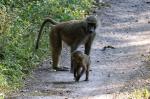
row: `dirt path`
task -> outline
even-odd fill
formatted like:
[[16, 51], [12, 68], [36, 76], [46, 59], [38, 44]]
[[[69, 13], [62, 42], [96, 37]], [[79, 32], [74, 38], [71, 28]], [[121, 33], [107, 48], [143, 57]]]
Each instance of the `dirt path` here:
[[[87, 82], [83, 81], [84, 76], [79, 83], [75, 83], [73, 79], [73, 75], [68, 72], [52, 72], [46, 62], [36, 70], [33, 73], [33, 77], [27, 80], [25, 88], [21, 90], [17, 99], [60, 99], [74, 98], [107, 99], [126, 99], [129, 93], [135, 89], [139, 89], [146, 86], [150, 86], [150, 74], [148, 70], [144, 61], [144, 55], [147, 55], [149, 53], [150, 43], [150, 3], [146, 3], [146, 0], [106, 0], [111, 4], [111, 8], [106, 9], [100, 17], [98, 18], [102, 25], [97, 29], [97, 36], [94, 43], [91, 54], [92, 63], [90, 75], [90, 81]], [[102, 48], [108, 45], [112, 46], [116, 48], [114, 50], [109, 48], [102, 52]]]

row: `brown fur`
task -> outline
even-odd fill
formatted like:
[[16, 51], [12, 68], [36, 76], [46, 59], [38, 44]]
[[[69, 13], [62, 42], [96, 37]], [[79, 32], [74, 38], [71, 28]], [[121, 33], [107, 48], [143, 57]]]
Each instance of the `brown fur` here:
[[86, 73], [86, 76], [85, 81], [88, 81], [89, 79], [89, 68], [91, 61], [90, 62], [90, 57], [88, 55], [84, 54], [80, 51], [76, 51], [72, 53], [72, 57], [74, 70], [74, 77], [76, 81], [79, 81], [80, 77], [84, 74], [82, 73]]
[[[96, 35], [95, 30], [97, 23], [96, 18], [94, 16], [90, 16], [83, 20], [73, 20], [65, 22], [58, 23], [52, 19], [46, 19], [43, 23], [40, 29], [40, 32], [39, 32], [36, 44], [36, 49], [38, 49], [38, 44], [40, 39], [41, 33], [45, 24], [48, 22], [56, 26], [52, 26], [50, 36], [50, 41], [52, 53], [53, 69], [59, 70], [58, 69], [58, 64], [59, 58], [62, 48], [62, 41], [63, 41], [71, 47], [71, 52], [75, 51], [78, 47], [79, 45], [84, 44], [85, 44], [85, 54], [89, 55], [90, 54], [91, 46], [95, 36]], [[71, 62], [71, 72], [73, 72], [72, 61]]]

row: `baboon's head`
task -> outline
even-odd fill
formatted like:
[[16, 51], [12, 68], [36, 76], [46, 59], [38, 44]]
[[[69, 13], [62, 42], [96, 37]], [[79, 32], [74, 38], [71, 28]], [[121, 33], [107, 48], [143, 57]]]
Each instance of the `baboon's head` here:
[[97, 21], [95, 16], [91, 15], [92, 16], [88, 16], [86, 19], [87, 25], [87, 32], [91, 34], [91, 33], [95, 33], [95, 30], [97, 25]]

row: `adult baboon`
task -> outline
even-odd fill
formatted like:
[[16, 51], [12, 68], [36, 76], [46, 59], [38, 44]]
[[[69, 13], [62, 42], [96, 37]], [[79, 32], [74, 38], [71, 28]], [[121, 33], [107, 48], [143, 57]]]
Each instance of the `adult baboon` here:
[[88, 55], [84, 54], [80, 51], [75, 51], [71, 54], [73, 65], [74, 71], [74, 75], [75, 81], [79, 81], [80, 77], [84, 74], [82, 73], [86, 73], [86, 76], [85, 81], [88, 81], [89, 79], [89, 69], [91, 61], [90, 62], [90, 57]]
[[[84, 44], [85, 46], [85, 54], [89, 55], [90, 53], [92, 43], [94, 38], [96, 34], [95, 31], [97, 23], [95, 16], [90, 16], [83, 20], [73, 20], [65, 22], [58, 23], [52, 19], [51, 18], [47, 19], [43, 22], [39, 32], [36, 44], [36, 49], [38, 49], [38, 45], [42, 30], [43, 30], [44, 25], [48, 22], [49, 22], [55, 26], [52, 26], [50, 36], [50, 41], [52, 53], [52, 59], [53, 63], [52, 65], [54, 70], [61, 71], [66, 69], [58, 67], [59, 58], [62, 48], [62, 41], [63, 41], [68, 45], [71, 47], [71, 52], [75, 51], [78, 47], [79, 45]], [[73, 72], [72, 61], [71, 62], [71, 72]]]

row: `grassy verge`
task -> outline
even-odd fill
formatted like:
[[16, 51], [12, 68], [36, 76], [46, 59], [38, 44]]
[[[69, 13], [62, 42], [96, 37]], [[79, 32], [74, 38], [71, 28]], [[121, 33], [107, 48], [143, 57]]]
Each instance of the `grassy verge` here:
[[75, 0], [31, 0], [33, 1], [27, 0], [1, 0], [0, 3], [0, 93], [5, 93], [10, 91], [11, 90], [15, 90], [22, 86], [23, 85], [22, 81], [30, 72], [39, 62], [49, 54], [48, 32], [48, 28], [43, 32], [45, 32], [42, 38], [42, 43], [40, 44], [40, 48], [36, 53], [34, 50], [34, 45], [37, 33], [39, 30], [40, 25], [44, 18], [48, 16], [53, 18], [58, 21], [62, 21], [74, 19], [82, 19], [87, 12], [91, 7], [92, 1], [90, 0], [79, 0], [81, 1]]

